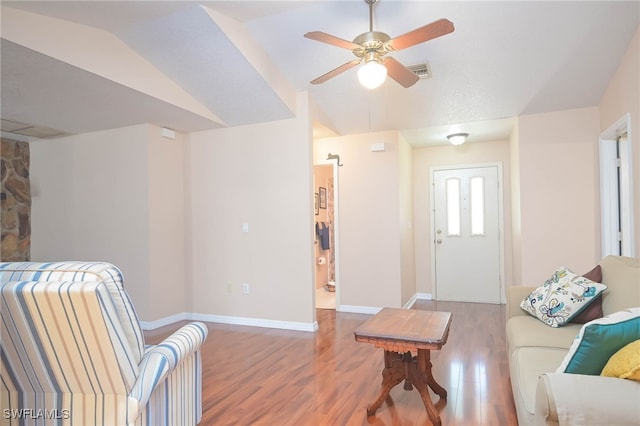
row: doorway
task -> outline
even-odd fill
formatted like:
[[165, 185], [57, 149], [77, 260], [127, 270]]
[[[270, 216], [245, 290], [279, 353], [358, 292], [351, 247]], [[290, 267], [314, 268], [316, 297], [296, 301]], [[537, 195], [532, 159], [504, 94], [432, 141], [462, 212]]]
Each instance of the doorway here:
[[501, 185], [502, 173], [501, 163], [488, 165], [464, 166], [432, 169], [432, 203], [433, 211], [432, 222], [433, 250], [432, 261], [436, 300], [489, 303], [501, 303], [504, 299], [502, 264], [503, 252], [502, 230], [503, 226], [502, 193]]
[[337, 193], [337, 168], [334, 162], [327, 162], [314, 164], [314, 192], [315, 276], [315, 292], [316, 308], [323, 309], [337, 309], [339, 302], [338, 268], [337, 255], [338, 248]]

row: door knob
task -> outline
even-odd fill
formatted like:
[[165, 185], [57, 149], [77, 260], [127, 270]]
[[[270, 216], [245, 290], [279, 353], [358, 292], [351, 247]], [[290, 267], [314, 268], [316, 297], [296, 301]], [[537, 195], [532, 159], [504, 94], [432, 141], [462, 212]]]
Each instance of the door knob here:
[[441, 239], [437, 239], [436, 242], [437, 244], [441, 244], [442, 242], [442, 240]]

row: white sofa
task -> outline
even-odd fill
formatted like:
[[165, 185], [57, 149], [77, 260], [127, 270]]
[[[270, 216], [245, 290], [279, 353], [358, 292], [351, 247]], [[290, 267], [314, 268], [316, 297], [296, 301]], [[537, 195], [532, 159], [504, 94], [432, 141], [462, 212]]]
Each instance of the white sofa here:
[[[516, 286], [507, 288], [506, 325], [507, 349], [511, 383], [519, 425], [540, 425], [579, 424], [604, 425], [640, 425], [640, 382], [616, 378], [577, 374], [555, 373], [583, 325], [571, 323], [557, 328], [549, 327], [520, 308], [520, 302], [538, 286]], [[624, 309], [640, 306], [640, 259], [608, 255], [601, 263], [602, 281], [608, 287], [602, 296], [602, 309], [605, 316]]]

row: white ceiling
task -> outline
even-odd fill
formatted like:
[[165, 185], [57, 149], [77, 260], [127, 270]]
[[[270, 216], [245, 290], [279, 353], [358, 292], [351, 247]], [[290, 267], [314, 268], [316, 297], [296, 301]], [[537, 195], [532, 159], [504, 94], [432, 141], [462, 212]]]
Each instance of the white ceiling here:
[[[458, 2], [382, 0], [375, 6], [374, 29], [395, 37], [443, 17], [455, 24], [455, 32], [393, 54], [405, 66], [429, 62], [433, 77], [406, 89], [389, 79], [373, 92], [358, 85], [355, 68], [321, 85], [311, 85], [308, 81], [354, 58], [349, 51], [304, 38], [304, 32], [320, 30], [350, 41], [368, 29], [368, 7], [363, 0], [335, 1], [2, 1], [1, 52], [1, 118], [74, 134], [147, 122], [185, 132], [292, 118], [295, 113], [295, 92], [308, 90], [319, 110], [318, 119], [339, 135], [397, 129], [414, 145], [442, 143], [448, 133], [463, 131], [470, 133], [469, 142], [508, 137], [515, 116], [597, 105], [640, 22], [640, 1], [587, 1], [478, 1]], [[108, 65], [134, 73], [141, 67], [124, 59], [127, 48], [185, 94], [186, 105], [127, 83], [124, 79], [84, 64], [82, 54], [100, 64], [108, 53]], [[96, 41], [106, 31], [123, 43], [121, 55], [85, 47], [94, 40], [84, 34], [96, 34]], [[67, 45], [73, 56], [49, 46], [29, 28], [51, 28], [47, 36], [54, 41], [58, 34], [72, 34]]]

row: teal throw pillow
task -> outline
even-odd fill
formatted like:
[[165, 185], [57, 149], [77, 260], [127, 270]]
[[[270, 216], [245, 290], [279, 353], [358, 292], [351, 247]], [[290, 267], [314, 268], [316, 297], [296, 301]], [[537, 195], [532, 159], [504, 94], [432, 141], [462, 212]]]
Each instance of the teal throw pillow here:
[[619, 350], [628, 344], [640, 338], [640, 308], [629, 308], [598, 319], [594, 320], [583, 325], [581, 329], [557, 371], [567, 373], [593, 375], [599, 375], [610, 358]]

